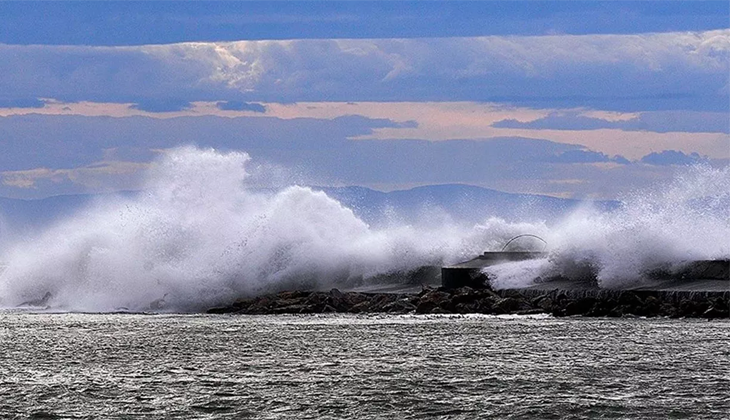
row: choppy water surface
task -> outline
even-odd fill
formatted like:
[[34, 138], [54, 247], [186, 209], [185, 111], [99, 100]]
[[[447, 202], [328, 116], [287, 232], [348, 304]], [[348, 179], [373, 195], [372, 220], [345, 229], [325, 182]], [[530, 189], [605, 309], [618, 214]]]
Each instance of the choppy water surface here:
[[338, 315], [297, 317], [277, 316], [247, 317], [172, 315], [27, 314], [0, 312], [0, 417], [79, 418], [415, 418], [441, 417], [470, 419], [482, 417], [535, 418], [728, 418], [730, 411], [730, 321], [620, 319], [616, 320], [534, 318], [381, 316], [359, 317]]

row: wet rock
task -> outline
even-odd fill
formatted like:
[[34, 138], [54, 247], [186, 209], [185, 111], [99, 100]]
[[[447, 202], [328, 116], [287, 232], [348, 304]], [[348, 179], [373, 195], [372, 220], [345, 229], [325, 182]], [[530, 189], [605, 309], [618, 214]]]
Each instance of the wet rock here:
[[363, 301], [359, 303], [354, 305], [349, 308], [348, 312], [353, 313], [365, 313], [370, 311], [370, 302], [368, 301]]
[[689, 299], [682, 299], [677, 309], [677, 315], [680, 317], [691, 317], [699, 313], [703, 313], [704, 309], [701, 311], [698, 310], [696, 302]]
[[520, 302], [516, 298], [512, 297], [507, 297], [499, 300], [494, 303], [492, 310], [500, 314], [506, 314], [520, 309]]
[[624, 305], [630, 307], [639, 307], [643, 305], [643, 301], [636, 293], [628, 291], [620, 293], [618, 300], [619, 305]]
[[491, 296], [486, 296], [488, 297], [483, 297], [476, 301], [477, 309], [478, 313], [491, 314], [495, 313], [494, 307], [496, 303], [499, 299]]
[[383, 306], [383, 311], [390, 313], [401, 313], [401, 314], [413, 312], [416, 310], [416, 306], [415, 306], [407, 301], [403, 300], [397, 300], [397, 301], [389, 303]]
[[368, 300], [369, 299], [367, 295], [363, 293], [356, 292], [352, 292], [345, 295], [345, 299], [349, 305], [353, 306], [359, 304]]
[[313, 313], [306, 310], [311, 307], [303, 304], [292, 304], [294, 305], [282, 306], [278, 306], [272, 309], [272, 313], [277, 314], [290, 314], [309, 313]]
[[308, 296], [301, 296], [303, 297], [291, 298], [281, 299], [277, 299], [274, 303], [276, 307], [285, 307], [297, 305], [303, 305], [306, 303]]
[[287, 291], [279, 292], [276, 296], [277, 300], [296, 299], [305, 298], [309, 296], [312, 292], [296, 290], [294, 291]]
[[333, 307], [329, 305], [323, 305], [325, 306], [321, 309], [320, 313], [336, 313], [339, 311]]
[[654, 296], [648, 296], [644, 301], [642, 312], [642, 316], [654, 317], [661, 316], [662, 312], [661, 301]]
[[545, 313], [545, 311], [539, 308], [533, 308], [529, 309], [525, 309], [519, 310], [514, 312], [515, 315], [532, 315], [541, 314]]
[[383, 312], [382, 308], [388, 304], [397, 300], [397, 295], [389, 294], [383, 293], [385, 294], [379, 294], [374, 300], [374, 304], [371, 308], [376, 310], [379, 312]]
[[432, 313], [433, 310], [440, 307], [437, 304], [432, 301], [420, 301], [416, 308], [416, 313], [421, 314], [425, 314]]
[[552, 312], [554, 305], [554, 304], [553, 300], [549, 297], [545, 297], [541, 299], [540, 299], [536, 306], [541, 309], [548, 312]]
[[446, 292], [440, 291], [432, 291], [425, 294], [420, 298], [420, 303], [430, 302], [438, 306], [450, 300], [450, 294]]
[[309, 295], [306, 300], [305, 303], [309, 305], [322, 305], [327, 303], [328, 296], [324, 295], [326, 294], [314, 292]]
[[430, 314], [449, 314], [452, 313], [443, 308], [439, 307], [434, 307], [430, 312]]
[[564, 309], [564, 315], [569, 316], [577, 315], [581, 315], [589, 313], [594, 307], [596, 303], [596, 299], [592, 298], [579, 298], [581, 299], [574, 300], [567, 304]]
[[477, 313], [479, 312], [479, 306], [475, 301], [470, 303], [458, 303], [454, 305], [453, 312], [462, 314]]
[[242, 313], [253, 314], [263, 314], [272, 313], [272, 308], [274, 305], [274, 301], [273, 297], [269, 296], [264, 296], [254, 300]]
[[721, 307], [711, 306], [701, 314], [702, 318], [711, 319], [720, 319], [727, 318], [730, 314], [726, 309]]
[[539, 306], [542, 301], [549, 298], [550, 297], [546, 294], [541, 294], [543, 295], [540, 295], [531, 299], [530, 300], [531, 305], [534, 307], [541, 307]]
[[606, 291], [594, 295], [563, 292], [547, 292], [535, 297], [528, 292], [518, 290], [498, 291], [465, 287], [450, 291], [425, 287], [417, 294], [401, 294], [344, 292], [334, 289], [328, 292], [311, 292], [295, 291], [263, 296], [252, 299], [241, 299], [228, 306], [209, 309], [209, 313], [228, 313], [251, 314], [343, 312], [359, 313], [366, 312], [410, 313], [469, 313], [510, 314], [551, 313], [556, 316], [568, 316], [572, 315], [624, 317], [633, 316], [648, 316], [724, 318], [729, 317], [728, 300], [726, 295], [696, 293], [676, 294], [663, 294], [650, 292], [618, 291]]

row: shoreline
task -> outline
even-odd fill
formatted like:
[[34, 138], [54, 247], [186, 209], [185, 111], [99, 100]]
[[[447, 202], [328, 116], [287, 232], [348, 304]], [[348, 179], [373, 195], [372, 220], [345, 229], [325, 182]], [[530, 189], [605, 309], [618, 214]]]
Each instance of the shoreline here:
[[551, 290], [509, 289], [497, 290], [463, 287], [456, 289], [432, 288], [425, 287], [420, 293], [343, 292], [335, 288], [328, 292], [316, 291], [286, 291], [237, 301], [225, 306], [210, 308], [205, 312], [211, 314], [264, 315], [281, 314], [358, 313], [425, 314], [488, 314], [495, 315], [512, 314], [516, 315], [549, 314], [557, 317], [570, 316], [601, 317], [653, 317], [721, 319], [730, 317], [730, 291], [679, 291], [585, 290], [555, 289]]

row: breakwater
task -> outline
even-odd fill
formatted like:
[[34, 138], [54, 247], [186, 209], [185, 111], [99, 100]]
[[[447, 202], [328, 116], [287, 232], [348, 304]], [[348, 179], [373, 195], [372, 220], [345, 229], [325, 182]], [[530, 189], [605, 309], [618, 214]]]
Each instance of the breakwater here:
[[462, 287], [457, 289], [425, 288], [420, 293], [378, 293], [344, 292], [334, 289], [328, 292], [316, 291], [290, 291], [239, 300], [229, 305], [210, 309], [207, 313], [254, 314], [370, 313], [463, 314], [474, 313], [489, 314], [534, 314], [545, 313], [557, 316], [620, 317], [635, 316], [681, 318], [694, 317], [713, 319], [729, 317], [730, 291], [672, 291], [585, 289], [581, 290], [561, 289], [547, 290], [521, 289], [491, 290]]

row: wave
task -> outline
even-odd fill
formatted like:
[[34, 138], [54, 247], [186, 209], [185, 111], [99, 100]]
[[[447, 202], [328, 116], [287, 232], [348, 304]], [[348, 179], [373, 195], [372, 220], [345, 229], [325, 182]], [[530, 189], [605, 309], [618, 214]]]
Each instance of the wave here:
[[586, 263], [597, 267], [602, 282], [622, 281], [657, 263], [727, 256], [730, 227], [728, 223], [728, 169], [695, 168], [664, 191], [640, 192], [627, 198], [621, 208], [608, 214], [585, 207], [552, 227], [543, 222], [508, 223], [498, 218], [485, 218], [484, 222], [470, 226], [442, 222], [436, 225], [391, 225], [373, 228], [327, 194], [296, 185], [265, 193], [250, 186], [247, 169], [252, 163], [247, 153], [185, 147], [166, 152], [148, 171], [143, 193], [133, 196], [106, 196], [41, 233], [3, 246], [0, 258], [7, 265], [0, 277], [0, 306], [14, 307], [50, 293], [49, 304], [55, 308], [80, 311], [155, 310], [196, 311], [243, 297], [291, 288], [359, 287], [387, 273], [404, 272], [426, 265], [440, 265], [461, 261], [487, 250], [497, 250], [511, 237], [524, 233], [534, 233], [548, 240], [552, 257], [544, 262], [511, 265], [514, 269], [493, 273], [495, 280], [503, 284], [518, 283], [554, 271]]

